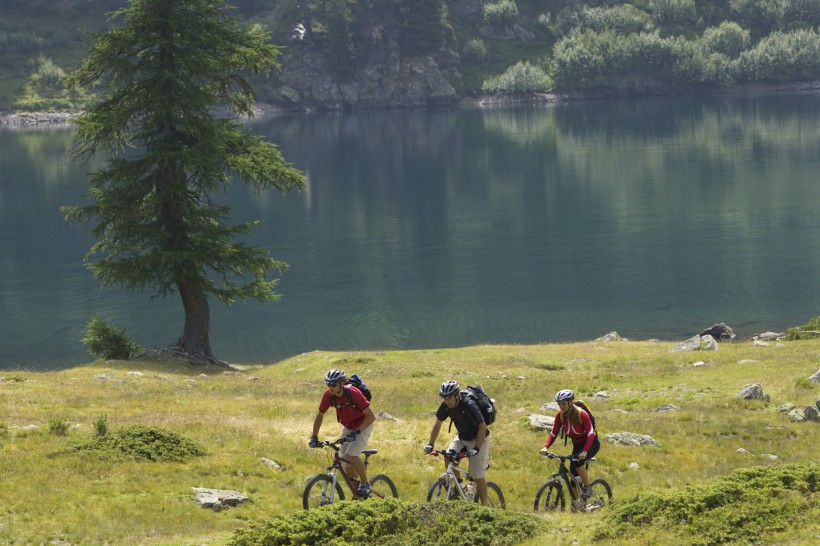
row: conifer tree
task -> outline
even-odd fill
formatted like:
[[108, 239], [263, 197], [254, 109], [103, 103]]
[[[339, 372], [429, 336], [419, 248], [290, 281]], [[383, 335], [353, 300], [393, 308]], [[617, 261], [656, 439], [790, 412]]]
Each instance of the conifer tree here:
[[217, 114], [226, 105], [232, 114], [253, 115], [251, 78], [277, 68], [278, 50], [260, 26], [245, 24], [219, 0], [133, 0], [112, 15], [112, 29], [90, 35], [89, 54], [66, 79], [73, 88], [101, 83], [107, 91], [104, 98], [77, 119], [77, 157], [88, 158], [99, 152], [109, 155], [104, 167], [90, 174], [89, 204], [62, 208], [67, 220], [91, 223], [96, 240], [85, 260], [103, 286], [119, 285], [130, 290], [153, 289], [159, 298], [178, 293], [184, 307], [184, 328], [173, 348], [201, 361], [222, 363], [211, 350], [209, 296], [229, 304], [238, 299], [276, 300], [274, 271], [282, 272], [287, 266], [260, 248], [241, 242], [257, 222], [230, 224], [228, 207], [215, 201], [237, 179], [260, 191], [273, 187], [284, 193], [304, 188], [304, 175], [285, 161], [277, 147], [248, 132], [235, 118]]

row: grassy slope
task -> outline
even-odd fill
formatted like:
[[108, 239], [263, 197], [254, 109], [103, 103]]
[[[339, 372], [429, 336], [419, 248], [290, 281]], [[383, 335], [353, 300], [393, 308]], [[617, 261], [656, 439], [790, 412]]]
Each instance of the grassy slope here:
[[[196, 370], [180, 363], [102, 362], [58, 372], [0, 372], [0, 440], [0, 462], [5, 486], [0, 491], [0, 543], [38, 543], [61, 539], [73, 543], [220, 544], [237, 528], [270, 516], [299, 510], [305, 479], [325, 467], [327, 454], [306, 449], [325, 370], [338, 365], [363, 376], [375, 394], [374, 409], [386, 411], [400, 421], [379, 421], [370, 446], [380, 449], [370, 473], [386, 472], [396, 481], [401, 498], [422, 501], [440, 466], [420, 452], [428, 436], [440, 381], [454, 376], [463, 384], [481, 383], [496, 398], [501, 415], [493, 427], [490, 478], [502, 486], [511, 510], [530, 511], [535, 491], [550, 468], [537, 454], [546, 434], [528, 429], [525, 414], [536, 411], [558, 388], [573, 387], [592, 404], [602, 433], [626, 431], [649, 435], [662, 444], [661, 448], [616, 447], [605, 441], [595, 473], [608, 478], [618, 499], [701, 483], [740, 467], [815, 460], [819, 434], [817, 425], [792, 423], [775, 409], [785, 402], [805, 406], [819, 398], [820, 386], [805, 379], [817, 370], [820, 341], [805, 341], [758, 348], [746, 342], [721, 345], [720, 351], [707, 353], [668, 353], [671, 343], [634, 342], [515, 346], [481, 346], [458, 349], [367, 353], [312, 352], [269, 366], [254, 367], [239, 375], [223, 375], [219, 370]], [[186, 463], [113, 462], [64, 449], [72, 438], [91, 436], [95, 418], [107, 414], [111, 428], [132, 424], [148, 424], [172, 429], [206, 445], [211, 454]], [[561, 514], [546, 516], [545, 534], [531, 544], [549, 541], [588, 543], [599, 513], [583, 517]], [[251, 502], [216, 514], [193, 503], [191, 486], [233, 489], [249, 494]], [[734, 396], [746, 383], [761, 383], [772, 403], [738, 401]], [[820, 529], [794, 529], [781, 539], [796, 544], [811, 544]], [[49, 420], [62, 419], [76, 426], [65, 438], [49, 434]], [[659, 413], [652, 410], [666, 402], [680, 407], [680, 411]], [[324, 421], [323, 436], [338, 432], [331, 416]], [[284, 466], [279, 472], [257, 461], [263, 456]], [[592, 392], [608, 390], [610, 399], [593, 401]], [[17, 428], [32, 424], [39, 427], [27, 433]], [[707, 362], [702, 368], [691, 366], [698, 359]], [[640, 464], [641, 471], [629, 470], [632, 462]], [[751, 454], [735, 453], [742, 446]], [[105, 372], [111, 380], [96, 379]]]

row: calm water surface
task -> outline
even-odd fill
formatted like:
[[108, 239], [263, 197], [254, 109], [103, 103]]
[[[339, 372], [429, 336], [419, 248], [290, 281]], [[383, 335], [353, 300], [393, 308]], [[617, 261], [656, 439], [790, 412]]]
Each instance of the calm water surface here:
[[[591, 339], [614, 329], [627, 338], [681, 340], [720, 320], [729, 323], [740, 336], [802, 324], [819, 313], [820, 266], [820, 96], [780, 96], [602, 102], [553, 107], [277, 117], [252, 126], [280, 146], [287, 158], [309, 176], [309, 191], [286, 198], [275, 192], [256, 194], [238, 186], [223, 198], [235, 208], [235, 219], [263, 221], [252, 241], [291, 265], [279, 284], [279, 303], [212, 304], [212, 344], [219, 357], [234, 362], [270, 362], [315, 349], [383, 349], [453, 347], [479, 343], [532, 343]], [[79, 340], [92, 313], [126, 329], [136, 342], [153, 346], [173, 342], [182, 330], [182, 309], [177, 297], [151, 301], [150, 294], [101, 289], [81, 261], [93, 241], [88, 226], [65, 224], [58, 208], [82, 201], [89, 166], [65, 159], [72, 142], [70, 130], [0, 131], [0, 368], [66, 368], [92, 359]]]

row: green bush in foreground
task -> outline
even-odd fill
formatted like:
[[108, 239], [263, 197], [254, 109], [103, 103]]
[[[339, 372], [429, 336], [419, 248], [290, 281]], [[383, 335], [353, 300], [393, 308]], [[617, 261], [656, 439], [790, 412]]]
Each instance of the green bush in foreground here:
[[517, 544], [527, 537], [534, 536], [538, 529], [538, 519], [531, 515], [488, 509], [472, 503], [458, 502], [442, 502], [427, 504], [411, 503], [395, 499], [362, 501], [346, 501], [318, 509], [285, 516], [278, 516], [259, 526], [236, 531], [228, 544], [232, 546], [277, 546], [315, 544], [331, 544], [335, 546], [362, 545], [398, 546], [500, 546]]
[[688, 544], [697, 545], [712, 545], [748, 540], [752, 537], [765, 543], [766, 536], [794, 526], [807, 525], [820, 518], [820, 511], [814, 498], [820, 482], [820, 465], [811, 463], [771, 467], [756, 467], [737, 470], [730, 475], [705, 485], [689, 487], [684, 490], [664, 495], [650, 495], [615, 506], [605, 518], [595, 538], [637, 537], [643, 527], [657, 534], [660, 529]]
[[197, 443], [177, 433], [157, 428], [145, 426], [130, 426], [103, 435], [99, 435], [87, 441], [74, 444], [71, 448], [77, 451], [98, 451], [102, 456], [118, 460], [126, 459], [131, 460], [166, 461], [182, 462], [192, 457], [206, 455], [207, 451]]
[[818, 316], [813, 318], [805, 325], [787, 329], [784, 338], [785, 340], [792, 341], [804, 339], [810, 339], [817, 338], [820, 334], [820, 316]]

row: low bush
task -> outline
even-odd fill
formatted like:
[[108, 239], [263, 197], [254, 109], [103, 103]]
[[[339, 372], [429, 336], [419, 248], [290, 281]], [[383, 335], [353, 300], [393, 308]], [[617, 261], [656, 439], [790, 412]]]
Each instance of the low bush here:
[[552, 80], [548, 74], [541, 67], [531, 64], [527, 61], [521, 61], [511, 66], [501, 75], [491, 77], [483, 83], [482, 88], [486, 93], [495, 93], [504, 94], [511, 93], [544, 92], [552, 89]]
[[129, 339], [126, 333], [125, 329], [118, 329], [111, 325], [104, 322], [100, 317], [95, 315], [89, 322], [87, 326], [86, 334], [81, 340], [91, 354], [101, 358], [125, 360], [129, 359], [132, 354], [141, 350], [140, 346]]
[[807, 324], [800, 326], [787, 329], [784, 339], [790, 341], [805, 339], [812, 339], [820, 336], [820, 316], [816, 316], [810, 320]]
[[69, 425], [66, 421], [58, 418], [54, 418], [49, 421], [49, 433], [55, 435], [60, 436], [64, 436], [68, 433]]
[[363, 502], [342, 502], [314, 510], [276, 517], [261, 525], [236, 531], [229, 542], [230, 546], [277, 546], [311, 544], [332, 544], [336, 546], [372, 544], [383, 546], [500, 546], [516, 544], [527, 538], [535, 535], [539, 528], [538, 520], [533, 515], [486, 509], [476, 504], [461, 502], [413, 503], [389, 498], [384, 500]]
[[197, 443], [177, 433], [163, 429], [145, 426], [130, 426], [102, 435], [98, 435], [89, 440], [73, 444], [70, 448], [75, 451], [91, 451], [98, 452], [102, 457], [118, 460], [144, 460], [162, 462], [169, 461], [182, 462], [196, 456], [206, 455], [207, 451]]
[[808, 525], [820, 516], [820, 510], [813, 498], [820, 483], [820, 466], [816, 462], [772, 467], [755, 467], [736, 470], [728, 476], [704, 485], [696, 486], [665, 495], [646, 495], [613, 507], [612, 511], [605, 516], [596, 532], [596, 538], [636, 538], [642, 529], [662, 528], [672, 536], [678, 537], [681, 543], [696, 545], [715, 545], [738, 541], [743, 542], [753, 537], [764, 542], [767, 534], [776, 533], [792, 526]]

